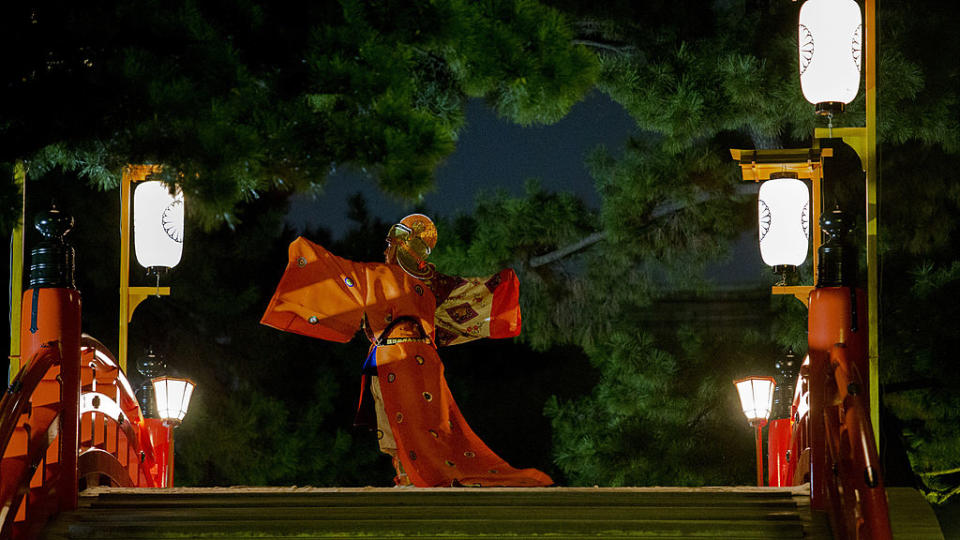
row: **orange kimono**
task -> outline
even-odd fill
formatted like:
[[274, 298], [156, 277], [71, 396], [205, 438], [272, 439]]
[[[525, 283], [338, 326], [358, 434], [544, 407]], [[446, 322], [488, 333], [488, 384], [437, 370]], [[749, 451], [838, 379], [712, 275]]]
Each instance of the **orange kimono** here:
[[436, 347], [485, 337], [502, 338], [520, 334], [519, 285], [515, 273], [508, 269], [487, 278], [457, 278], [438, 274], [424, 281], [408, 275], [398, 265], [379, 263], [357, 263], [333, 255], [322, 247], [301, 237], [289, 245], [287, 268], [260, 323], [282, 330], [336, 342], [348, 342], [362, 325], [373, 344], [365, 368], [377, 374], [384, 412], [396, 443], [398, 457], [413, 484], [419, 487], [446, 486], [547, 486], [553, 483], [549, 476], [535, 469], [515, 469], [494, 453], [474, 433], [461, 415], [446, 383]]

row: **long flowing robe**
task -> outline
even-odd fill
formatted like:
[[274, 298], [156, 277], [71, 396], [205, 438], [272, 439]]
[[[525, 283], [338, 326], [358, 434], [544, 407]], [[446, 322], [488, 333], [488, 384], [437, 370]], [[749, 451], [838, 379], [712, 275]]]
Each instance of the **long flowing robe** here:
[[335, 256], [322, 247], [300, 237], [289, 246], [287, 268], [260, 323], [282, 330], [341, 343], [351, 340], [363, 322], [373, 342], [367, 364], [378, 376], [384, 411], [397, 445], [398, 457], [414, 486], [547, 486], [553, 483], [549, 476], [535, 469], [515, 469], [488, 448], [464, 420], [449, 390], [436, 346], [459, 343], [483, 337], [512, 337], [520, 332], [519, 287], [516, 275], [509, 269], [486, 278], [456, 278], [440, 275], [424, 281], [413, 277], [394, 264], [354, 262]]

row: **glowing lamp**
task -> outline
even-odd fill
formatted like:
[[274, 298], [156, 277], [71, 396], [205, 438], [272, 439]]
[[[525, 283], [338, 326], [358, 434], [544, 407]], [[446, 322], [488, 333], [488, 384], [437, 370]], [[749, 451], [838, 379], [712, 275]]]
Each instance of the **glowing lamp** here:
[[178, 426], [186, 414], [195, 384], [188, 379], [163, 376], [152, 380], [158, 415], [163, 421], [166, 426]]
[[164, 267], [171, 268], [178, 264], [182, 256], [184, 223], [184, 203], [182, 191], [177, 189], [175, 194], [171, 194], [168, 188], [161, 181], [144, 181], [137, 185], [134, 194], [134, 238], [136, 258], [140, 265], [149, 269]]
[[771, 174], [771, 179], [762, 183], [759, 190], [758, 203], [759, 240], [762, 259], [769, 266], [777, 267], [802, 265], [807, 256], [809, 237], [810, 194], [806, 184], [797, 178], [783, 177], [776, 178]]
[[842, 111], [845, 104], [849, 103], [856, 97], [859, 87], [862, 50], [862, 23], [860, 7], [852, 0], [809, 0], [800, 8], [798, 43], [800, 81], [803, 94], [806, 100], [816, 105], [817, 113], [825, 115]]
[[772, 408], [775, 380], [771, 377], [764, 377], [752, 376], [734, 382], [738, 392], [744, 414], [752, 425], [764, 424], [769, 417]]

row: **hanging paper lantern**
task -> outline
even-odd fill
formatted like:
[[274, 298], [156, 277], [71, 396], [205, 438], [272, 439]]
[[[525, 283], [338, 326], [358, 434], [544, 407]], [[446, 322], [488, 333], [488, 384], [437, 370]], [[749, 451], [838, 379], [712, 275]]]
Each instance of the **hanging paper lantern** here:
[[816, 105], [819, 115], [842, 111], [844, 105], [851, 102], [856, 96], [859, 88], [862, 51], [862, 21], [860, 7], [852, 0], [808, 0], [800, 9], [798, 43], [800, 80], [803, 94], [806, 100]]
[[137, 184], [134, 194], [134, 241], [137, 260], [144, 268], [159, 267], [175, 267], [182, 257], [184, 222], [184, 203], [182, 191], [178, 189], [173, 196], [166, 185], [159, 181], [147, 181]]
[[769, 418], [772, 406], [775, 383], [773, 377], [762, 377], [752, 376], [734, 382], [738, 392], [744, 414], [750, 423], [754, 424], [765, 421]]
[[796, 178], [785, 177], [773, 178], [760, 184], [758, 200], [758, 217], [760, 250], [763, 261], [770, 266], [799, 266], [805, 261], [808, 249], [810, 201], [809, 190], [804, 182]]

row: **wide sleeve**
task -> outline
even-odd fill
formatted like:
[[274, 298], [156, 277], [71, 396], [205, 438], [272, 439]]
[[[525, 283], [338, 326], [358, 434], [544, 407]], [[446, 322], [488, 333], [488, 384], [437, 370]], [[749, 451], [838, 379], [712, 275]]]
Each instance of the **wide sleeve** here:
[[322, 247], [301, 237], [290, 244], [286, 269], [261, 320], [261, 324], [311, 337], [339, 342], [348, 342], [359, 329], [364, 309], [365, 265], [335, 256]]
[[447, 297], [438, 305], [435, 313], [436, 331], [436, 342], [438, 346], [458, 344], [482, 338], [505, 338], [517, 336], [521, 330], [521, 316], [519, 302], [519, 281], [513, 269], [506, 269], [491, 276], [472, 278], [459, 278]]

